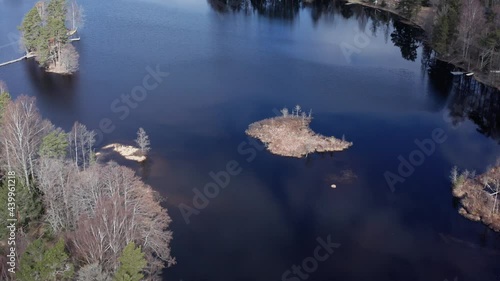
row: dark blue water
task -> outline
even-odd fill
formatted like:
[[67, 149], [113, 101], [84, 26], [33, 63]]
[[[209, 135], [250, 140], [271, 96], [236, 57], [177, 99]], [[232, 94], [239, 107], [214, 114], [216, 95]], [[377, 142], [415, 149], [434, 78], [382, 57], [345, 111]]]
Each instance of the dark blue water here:
[[[14, 96], [25, 94], [36, 96], [43, 115], [67, 130], [76, 120], [102, 132], [101, 145], [113, 142], [130, 142], [141, 125], [150, 134], [153, 149], [151, 162], [143, 167], [128, 163], [166, 198], [174, 233], [172, 251], [179, 264], [166, 270], [164, 280], [282, 280], [283, 273], [313, 254], [318, 238], [330, 238], [341, 246], [307, 276], [309, 280], [468, 280], [500, 280], [500, 236], [481, 224], [467, 220], [458, 214], [457, 205], [452, 198], [448, 176], [453, 165], [482, 172], [500, 156], [499, 93], [468, 80], [450, 77], [451, 66], [427, 59], [433, 54], [422, 46], [420, 33], [399, 23], [385, 14], [358, 7], [327, 3], [311, 7], [292, 4], [259, 5], [256, 1], [230, 1], [229, 7], [215, 0], [137, 1], [81, 1], [86, 13], [86, 24], [80, 33], [82, 41], [74, 43], [80, 53], [80, 72], [72, 78], [43, 73], [31, 60], [0, 68], [0, 79], [6, 82]], [[275, 115], [273, 110], [297, 105], [314, 112], [313, 130], [325, 135], [344, 136], [355, 145], [342, 153], [310, 155], [307, 159], [282, 158], [254, 148], [244, 133], [249, 123]], [[0, 7], [0, 62], [21, 56], [15, 47], [16, 27], [35, 1], [2, 0]], [[193, 206], [194, 187], [202, 191], [205, 185], [214, 181], [209, 174], [226, 170], [227, 164], [236, 162], [241, 173], [231, 177], [228, 185], [186, 224], [179, 208], [180, 204]], [[414, 140], [431, 139], [433, 130], [442, 130], [446, 138], [411, 174], [391, 190], [384, 176], [387, 171], [398, 174], [399, 156], [406, 159], [418, 148]], [[128, 103], [123, 99], [142, 83], [150, 68], [170, 73], [139, 102]], [[341, 178], [347, 171], [356, 177], [349, 179]]]

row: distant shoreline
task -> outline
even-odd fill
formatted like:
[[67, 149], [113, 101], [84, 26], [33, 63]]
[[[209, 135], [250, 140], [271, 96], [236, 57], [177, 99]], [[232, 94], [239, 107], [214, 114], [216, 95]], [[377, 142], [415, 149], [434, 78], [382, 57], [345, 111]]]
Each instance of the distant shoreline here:
[[[429, 35], [429, 31], [425, 29], [424, 21], [430, 14], [436, 12], [431, 9], [433, 8], [425, 7], [421, 7], [419, 13], [416, 17], [416, 20], [409, 19], [402, 15], [396, 10], [392, 8], [388, 7], [384, 7], [377, 5], [372, 4], [359, 0], [343, 0], [344, 4], [355, 5], [359, 5], [365, 7], [379, 10], [387, 12], [391, 14], [400, 18], [402, 23], [418, 28], [424, 31], [426, 35]], [[491, 82], [486, 82], [488, 73], [481, 71], [476, 72], [471, 70], [467, 70], [465, 65], [452, 61], [456, 59], [455, 57], [435, 57], [435, 59], [442, 61], [454, 66], [454, 67], [459, 68], [465, 72], [474, 72], [473, 78], [479, 82], [487, 86], [500, 90], [500, 85], [496, 85]], [[434, 48], [429, 40], [426, 40], [426, 42], [430, 47], [434, 49]]]

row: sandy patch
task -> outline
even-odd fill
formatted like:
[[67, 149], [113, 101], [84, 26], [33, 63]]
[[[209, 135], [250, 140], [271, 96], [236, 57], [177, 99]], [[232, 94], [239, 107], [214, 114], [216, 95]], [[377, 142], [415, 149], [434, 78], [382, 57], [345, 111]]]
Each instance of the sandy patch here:
[[105, 152], [102, 152], [104, 150], [111, 150], [119, 154], [125, 158], [125, 159], [134, 161], [138, 162], [142, 162], [146, 160], [146, 156], [145, 156], [140, 153], [140, 149], [132, 146], [128, 146], [116, 143], [112, 144], [110, 144], [102, 148], [100, 152], [96, 153], [96, 156], [102, 155]]

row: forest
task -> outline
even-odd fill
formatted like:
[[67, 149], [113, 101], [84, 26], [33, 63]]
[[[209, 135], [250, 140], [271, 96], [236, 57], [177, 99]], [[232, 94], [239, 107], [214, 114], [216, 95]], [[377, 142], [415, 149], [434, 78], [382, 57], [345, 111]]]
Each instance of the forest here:
[[500, 4], [496, 1], [464, 0], [442, 0], [432, 4], [435, 11], [431, 33], [432, 35], [431, 39], [432, 45], [436, 52], [444, 59], [469, 71], [479, 71], [491, 74], [486, 77], [493, 83], [497, 80], [496, 70], [500, 69], [500, 56], [499, 52], [500, 44]]
[[393, 7], [395, 12], [413, 22], [426, 32], [427, 42], [434, 50], [438, 58], [462, 68], [466, 71], [476, 72], [476, 78], [484, 82], [497, 86], [499, 81], [500, 59], [500, 2], [496, 1], [468, 0], [410, 0], [392, 1], [388, 0], [380, 2], [381, 6]]
[[[3, 207], [0, 211], [1, 218], [13, 218], [13, 220], [2, 220], [0, 228], [0, 241], [2, 251], [0, 259], [0, 279], [27, 281], [76, 280], [80, 281], [93, 280], [157, 280], [163, 268], [176, 263], [170, 252], [172, 233], [169, 229], [170, 219], [166, 209], [162, 207], [160, 196], [138, 178], [132, 170], [112, 162], [102, 164], [95, 155], [95, 133], [77, 122], [69, 133], [57, 128], [48, 120], [42, 118], [37, 108], [35, 98], [22, 95], [12, 101], [4, 83], [0, 83], [0, 173], [3, 183], [0, 190], [0, 201]], [[10, 261], [15, 267], [8, 267]]]

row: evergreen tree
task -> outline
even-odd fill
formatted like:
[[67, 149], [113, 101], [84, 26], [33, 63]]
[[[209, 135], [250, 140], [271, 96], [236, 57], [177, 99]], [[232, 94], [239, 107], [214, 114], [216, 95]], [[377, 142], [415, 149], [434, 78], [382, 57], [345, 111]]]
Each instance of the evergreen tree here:
[[28, 246], [25, 253], [21, 256], [17, 278], [21, 281], [48, 281], [71, 280], [74, 272], [72, 264], [68, 261], [68, 256], [65, 251], [64, 241], [61, 238], [54, 246], [48, 246], [46, 242], [41, 239], [37, 239]]
[[0, 91], [0, 121], [6, 108], [8, 103], [11, 101], [11, 97], [10, 94], [6, 91]]
[[141, 273], [143, 269], [147, 264], [143, 254], [140, 247], [136, 248], [135, 242], [130, 242], [124, 249], [120, 258], [119, 257], [120, 266], [115, 276], [114, 281], [139, 281], [143, 279], [144, 275]]
[[65, 25], [66, 13], [67, 13], [65, 0], [51, 0], [47, 7], [47, 22], [46, 29], [49, 34], [49, 38], [54, 40], [55, 44], [59, 44], [64, 45], [68, 40], [68, 34], [67, 36], [68, 31]]
[[405, 17], [411, 19], [415, 17], [418, 13], [420, 9], [421, 5], [421, 0], [400, 0], [397, 6], [397, 10]]
[[49, 39], [50, 45], [49, 47], [52, 61], [56, 66], [59, 60], [62, 48], [66, 44], [68, 40], [67, 29], [65, 25], [66, 13], [66, 8], [64, 0], [51, 0], [47, 7], [47, 21], [45, 29], [46, 35]]
[[[16, 228], [24, 227], [28, 227], [30, 223], [36, 221], [41, 215], [43, 210], [39, 195], [34, 192], [29, 192], [28, 188], [24, 187], [20, 184], [21, 180], [16, 180], [15, 192], [15, 210], [13, 209], [15, 217], [17, 220]], [[0, 221], [0, 240], [4, 239], [8, 233], [7, 225], [10, 223], [5, 219], [11, 217], [10, 214], [11, 210], [5, 207], [0, 209], [0, 218], [6, 218]], [[8, 197], [9, 189], [6, 179], [0, 187], [0, 204], [3, 206], [8, 206]]]
[[68, 143], [68, 137], [66, 133], [60, 129], [58, 129], [53, 131], [47, 135], [43, 138], [42, 143], [40, 147], [40, 155], [43, 156], [53, 158], [62, 158], [67, 155]]
[[42, 45], [43, 41], [42, 34], [42, 23], [43, 21], [38, 11], [37, 7], [33, 7], [24, 18], [22, 24], [19, 28], [23, 35], [23, 43], [27, 51], [34, 51], [38, 50], [40, 45]]
[[62, 20], [64, 25], [64, 22], [66, 18], [67, 11], [66, 4], [66, 0], [50, 0], [47, 7], [48, 20], [54, 19], [58, 21]]
[[432, 39], [434, 48], [438, 53], [442, 54], [446, 54], [448, 49], [448, 36], [449, 34], [448, 19], [446, 15], [441, 15], [438, 19], [437, 23], [434, 28], [433, 37]]
[[459, 21], [460, 23], [461, 5], [461, 0], [446, 0], [446, 2], [449, 7], [447, 15], [448, 25], [448, 44], [451, 45], [451, 43], [455, 42], [457, 38], [458, 29]]
[[461, 10], [460, 0], [443, 0], [441, 4], [439, 5], [437, 13], [437, 20], [434, 26], [433, 31], [432, 40], [434, 48], [437, 52], [443, 55], [448, 55], [452, 51], [451, 48], [452, 44], [456, 42], [457, 39], [458, 27], [460, 19], [460, 8]]

